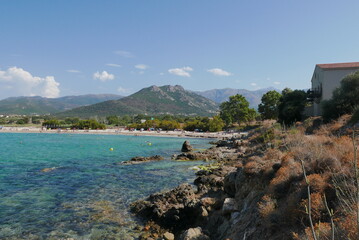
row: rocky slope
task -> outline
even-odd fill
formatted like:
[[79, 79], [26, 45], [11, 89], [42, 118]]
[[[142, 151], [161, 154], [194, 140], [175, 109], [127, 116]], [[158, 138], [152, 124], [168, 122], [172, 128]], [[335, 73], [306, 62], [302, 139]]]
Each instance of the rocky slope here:
[[[355, 239], [359, 236], [356, 230], [356, 211], [349, 206], [355, 206], [352, 193], [356, 191], [353, 179], [353, 153], [350, 147], [350, 129], [337, 123], [318, 127], [312, 121], [285, 132], [270, 125], [254, 131], [245, 139], [231, 139], [225, 147], [223, 141], [216, 147], [194, 155], [193, 159], [211, 155], [217, 162], [198, 171], [194, 185], [184, 184], [167, 192], [154, 194], [145, 199], [132, 203], [132, 211], [147, 222], [143, 228], [144, 232], [140, 238], [145, 240], [162, 239], [190, 240], [201, 239], [205, 240], [280, 239], [313, 239], [313, 232], [322, 239], [332, 239], [331, 234], [337, 239]], [[314, 223], [310, 228], [309, 215]], [[331, 217], [330, 213], [334, 211], [336, 218]], [[312, 208], [308, 215], [308, 206]]]

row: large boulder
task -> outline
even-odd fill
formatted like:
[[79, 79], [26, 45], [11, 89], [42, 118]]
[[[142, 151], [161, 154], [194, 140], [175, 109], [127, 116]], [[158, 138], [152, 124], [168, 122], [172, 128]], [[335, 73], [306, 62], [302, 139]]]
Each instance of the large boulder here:
[[184, 152], [190, 152], [194, 149], [193, 148], [190, 144], [190, 142], [186, 140], [183, 144], [182, 147], [181, 151]]

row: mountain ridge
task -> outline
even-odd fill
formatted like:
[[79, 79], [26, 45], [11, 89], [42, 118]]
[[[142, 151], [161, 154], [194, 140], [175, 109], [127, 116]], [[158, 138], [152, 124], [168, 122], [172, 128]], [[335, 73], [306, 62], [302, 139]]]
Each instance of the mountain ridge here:
[[214, 115], [218, 110], [218, 104], [217, 104], [211, 100], [190, 91], [184, 89], [182, 86], [178, 85], [173, 86], [169, 85], [159, 86], [154, 85], [144, 88], [129, 96], [116, 100], [108, 101], [95, 104], [88, 106], [76, 108], [71, 110], [56, 114], [58, 116], [73, 116], [88, 117], [95, 116], [118, 115], [147, 114], [151, 114], [155, 115], [166, 114], [201, 115]]
[[63, 111], [77, 107], [81, 106], [94, 104], [100, 102], [112, 99], [122, 98], [122, 96], [113, 94], [85, 94], [87, 95], [71, 96], [67, 96], [56, 98], [48, 98], [37, 96], [29, 96], [11, 97], [0, 100], [0, 114], [34, 115], [51, 114]]

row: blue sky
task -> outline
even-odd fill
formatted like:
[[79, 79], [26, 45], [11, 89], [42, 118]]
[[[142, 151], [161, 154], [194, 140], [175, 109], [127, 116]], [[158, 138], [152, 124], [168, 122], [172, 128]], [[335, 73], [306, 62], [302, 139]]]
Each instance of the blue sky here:
[[11, 96], [28, 95], [38, 95], [51, 97], [92, 93], [111, 93], [127, 95], [150, 85], [179, 84], [190, 90], [206, 90], [216, 88], [242, 88], [251, 90], [268, 87], [302, 89], [310, 87], [310, 80], [316, 63], [348, 62], [359, 61], [359, 16], [357, 12], [359, 1], [305, 0], [300, 1], [280, 0], [263, 1], [205, 0], [124, 0], [120, 1], [100, 0], [47, 1], [33, 0], [0, 0], [0, 99]]

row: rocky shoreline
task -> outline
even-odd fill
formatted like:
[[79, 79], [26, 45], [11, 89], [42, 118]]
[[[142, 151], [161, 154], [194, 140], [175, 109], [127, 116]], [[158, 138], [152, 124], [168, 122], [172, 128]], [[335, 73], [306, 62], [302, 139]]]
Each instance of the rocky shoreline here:
[[239, 214], [238, 206], [234, 197], [236, 189], [235, 180], [238, 169], [236, 167], [239, 158], [243, 157], [246, 153], [246, 140], [233, 138], [228, 140], [221, 140], [217, 141], [215, 146], [200, 152], [193, 152], [186, 142], [184, 143], [181, 154], [172, 157], [176, 160], [214, 160], [212, 164], [203, 166], [196, 174], [197, 176], [193, 185], [187, 184], [182, 184], [170, 191], [152, 194], [148, 198], [131, 203], [131, 211], [145, 222], [142, 228], [143, 232], [140, 236], [139, 240], [156, 240], [160, 239], [171, 240], [177, 239], [184, 240], [197, 240], [226, 239], [232, 225], [235, 224]]

